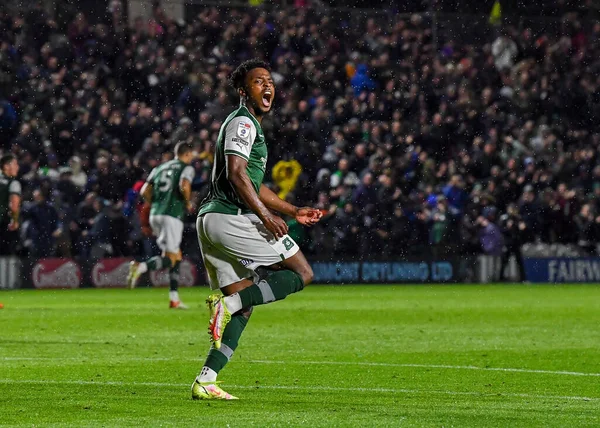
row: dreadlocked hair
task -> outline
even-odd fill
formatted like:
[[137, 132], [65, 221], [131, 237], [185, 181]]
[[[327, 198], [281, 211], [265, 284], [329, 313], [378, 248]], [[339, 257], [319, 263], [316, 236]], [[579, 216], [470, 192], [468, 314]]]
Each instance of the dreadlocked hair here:
[[271, 68], [269, 64], [262, 60], [256, 58], [245, 61], [238, 66], [233, 72], [230, 76], [229, 81], [231, 85], [236, 90], [244, 87], [245, 79], [249, 71], [256, 68], [263, 68], [270, 72]]

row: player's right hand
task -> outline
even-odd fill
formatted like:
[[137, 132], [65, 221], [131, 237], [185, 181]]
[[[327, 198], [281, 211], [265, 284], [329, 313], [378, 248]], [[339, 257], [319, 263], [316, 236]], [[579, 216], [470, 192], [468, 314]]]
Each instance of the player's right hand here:
[[13, 220], [9, 223], [8, 228], [9, 231], [15, 231], [20, 227], [19, 222], [17, 222]]
[[288, 230], [288, 227], [284, 220], [280, 217], [272, 214], [269, 214], [262, 219], [263, 223], [267, 229], [274, 235], [277, 240], [287, 234]]
[[297, 209], [295, 219], [301, 224], [310, 227], [317, 223], [323, 217], [323, 213], [319, 209], [315, 209], [310, 207], [302, 207]]

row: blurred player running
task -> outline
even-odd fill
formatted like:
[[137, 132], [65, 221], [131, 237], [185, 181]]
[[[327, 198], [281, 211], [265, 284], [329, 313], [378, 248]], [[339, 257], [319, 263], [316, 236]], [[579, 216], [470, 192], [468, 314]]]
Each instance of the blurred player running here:
[[[272, 211], [293, 217], [300, 223], [309, 226], [318, 222], [321, 217], [320, 211], [310, 208], [298, 208], [282, 200], [262, 183], [267, 162], [267, 147], [261, 125], [263, 117], [270, 111], [275, 95], [275, 89], [268, 64], [259, 60], [250, 60], [241, 64], [231, 76], [231, 83], [240, 95], [240, 107], [228, 116], [221, 128], [216, 147], [209, 194], [200, 207], [197, 222], [198, 237], [211, 288], [220, 288], [222, 294], [210, 295], [206, 302], [210, 310], [209, 331], [213, 343], [203, 368], [192, 385], [192, 399], [237, 399], [216, 385], [217, 375], [233, 355], [254, 306], [284, 299], [288, 295], [301, 290], [312, 281], [313, 271], [293, 239], [287, 235], [288, 228], [284, 220]], [[279, 268], [260, 278], [255, 270], [261, 266]]]
[[127, 281], [130, 288], [134, 288], [141, 275], [148, 271], [169, 269], [170, 289], [169, 295], [170, 301], [169, 308], [188, 309], [181, 301], [178, 294], [179, 276], [179, 268], [182, 258], [180, 247], [183, 231], [183, 217], [190, 208], [191, 184], [195, 174], [194, 168], [190, 164], [195, 156], [193, 147], [190, 143], [180, 142], [175, 147], [176, 158], [153, 169], [142, 188], [140, 193], [145, 201], [151, 204], [149, 223], [153, 233], [157, 238], [157, 244], [162, 252], [161, 256], [156, 256], [142, 263], [131, 262]]

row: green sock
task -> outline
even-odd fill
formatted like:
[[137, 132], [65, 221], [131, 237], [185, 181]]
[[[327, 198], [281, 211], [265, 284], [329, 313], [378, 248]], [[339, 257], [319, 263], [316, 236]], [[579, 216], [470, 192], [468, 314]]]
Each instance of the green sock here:
[[166, 257], [156, 256], [148, 260], [146, 263], [147, 266], [150, 271], [166, 269], [171, 267], [171, 262], [170, 258]]
[[[249, 308], [234, 314], [224, 330], [220, 349], [218, 350], [213, 347], [210, 350], [200, 374], [201, 381], [215, 380], [209, 378], [207, 367], [217, 373], [224, 367], [231, 358], [238, 345], [239, 340], [247, 324], [253, 309]], [[205, 379], [201, 380], [204, 375]]]
[[170, 290], [172, 291], [176, 291], [178, 290], [179, 280], [180, 279], [179, 270], [181, 262], [179, 260], [174, 266], [170, 268], [169, 272]]
[[259, 305], [285, 299], [290, 294], [300, 291], [304, 288], [304, 283], [300, 275], [290, 270], [282, 270], [270, 273], [265, 280], [262, 280], [238, 292], [241, 300], [242, 307], [246, 307]]

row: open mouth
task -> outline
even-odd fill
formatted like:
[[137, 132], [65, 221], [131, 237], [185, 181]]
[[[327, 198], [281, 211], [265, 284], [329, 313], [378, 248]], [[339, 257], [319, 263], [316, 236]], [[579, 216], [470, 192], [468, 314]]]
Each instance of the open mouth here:
[[271, 91], [266, 91], [263, 93], [262, 100], [263, 106], [266, 108], [270, 108], [273, 96]]

